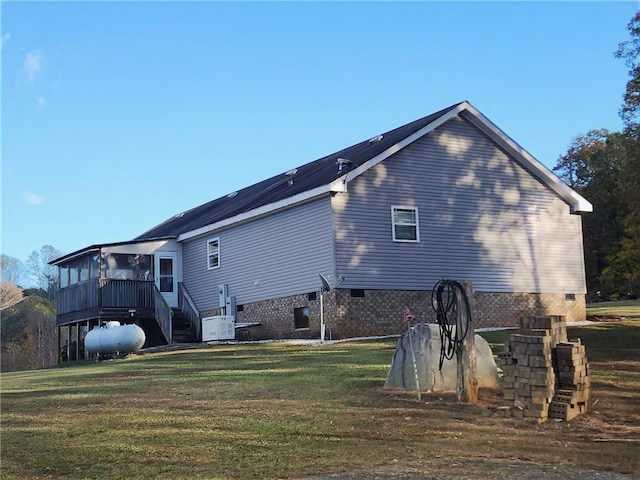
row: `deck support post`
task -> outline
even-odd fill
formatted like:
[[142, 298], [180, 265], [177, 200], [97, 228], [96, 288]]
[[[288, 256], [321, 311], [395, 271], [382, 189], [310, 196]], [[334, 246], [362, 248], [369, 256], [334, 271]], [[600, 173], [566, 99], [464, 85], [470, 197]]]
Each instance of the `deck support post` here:
[[70, 363], [71, 357], [71, 335], [72, 337], [71, 325], [67, 325], [67, 343], [66, 347], [67, 351], [67, 363]]
[[75, 358], [77, 362], [80, 358], [79, 354], [80, 352], [80, 322], [76, 323], [76, 332], [75, 338], [76, 336], [75, 343], [76, 341], [75, 350]]

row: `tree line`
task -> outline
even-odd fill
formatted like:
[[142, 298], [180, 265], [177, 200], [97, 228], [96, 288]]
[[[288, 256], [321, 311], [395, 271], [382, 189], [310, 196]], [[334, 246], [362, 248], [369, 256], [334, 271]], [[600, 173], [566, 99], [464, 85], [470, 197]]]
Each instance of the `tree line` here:
[[619, 132], [611, 132], [605, 129], [595, 129], [576, 137], [569, 146], [567, 152], [559, 158], [554, 170], [559, 177], [593, 204], [593, 212], [583, 216], [584, 253], [588, 295], [590, 300], [636, 298], [640, 293], [640, 60], [640, 11], [628, 23], [630, 39], [619, 44], [615, 56], [625, 62], [629, 76], [619, 113], [623, 121], [623, 129]]
[[49, 367], [58, 363], [58, 334], [56, 326], [56, 312], [53, 295], [57, 282], [57, 268], [48, 264], [49, 261], [62, 255], [60, 251], [49, 245], [45, 245], [38, 251], [33, 251], [25, 262], [5, 254], [0, 255], [0, 371], [10, 371]]
[[40, 289], [48, 293], [52, 294], [56, 287], [58, 275], [58, 271], [57, 267], [51, 266], [48, 262], [58, 257], [62, 256], [62, 252], [50, 245], [43, 245], [40, 250], [33, 250], [25, 262], [15, 257], [12, 257], [4, 254], [0, 254], [0, 276], [2, 282], [8, 282], [13, 285], [23, 288], [33, 288]]

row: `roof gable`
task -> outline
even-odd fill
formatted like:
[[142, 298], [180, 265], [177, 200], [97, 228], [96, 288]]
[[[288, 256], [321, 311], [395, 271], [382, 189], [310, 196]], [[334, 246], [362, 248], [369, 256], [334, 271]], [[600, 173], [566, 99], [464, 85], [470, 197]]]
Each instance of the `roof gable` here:
[[171, 236], [183, 240], [229, 225], [314, 198], [332, 191], [344, 191], [348, 183], [387, 158], [456, 116], [461, 114], [487, 135], [535, 177], [561, 197], [571, 208], [572, 212], [576, 213], [593, 211], [591, 204], [565, 184], [556, 176], [467, 102], [461, 102], [405, 125], [316, 160], [214, 200], [172, 217], [134, 239], [139, 240]]

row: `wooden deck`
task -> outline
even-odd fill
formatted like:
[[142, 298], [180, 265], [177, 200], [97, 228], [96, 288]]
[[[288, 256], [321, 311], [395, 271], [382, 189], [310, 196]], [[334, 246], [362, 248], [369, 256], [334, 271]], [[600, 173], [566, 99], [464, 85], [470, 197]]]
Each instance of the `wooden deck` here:
[[121, 317], [135, 310], [138, 315], [154, 316], [156, 308], [154, 297], [155, 282], [148, 280], [120, 280], [99, 278], [101, 279], [91, 279], [57, 290], [55, 296], [56, 304], [57, 326], [94, 318], [102, 318], [107, 319]]
[[[92, 321], [102, 322], [113, 320], [121, 321], [126, 318], [135, 318], [136, 322], [141, 324], [153, 321], [160, 329], [167, 343], [172, 343], [173, 331], [172, 324], [173, 312], [152, 280], [121, 280], [98, 278], [85, 281], [60, 289], [56, 293], [56, 322], [58, 327], [74, 325], [84, 323], [88, 326]], [[179, 284], [179, 306], [177, 310], [187, 319], [193, 338], [201, 339], [200, 314], [184, 286]]]

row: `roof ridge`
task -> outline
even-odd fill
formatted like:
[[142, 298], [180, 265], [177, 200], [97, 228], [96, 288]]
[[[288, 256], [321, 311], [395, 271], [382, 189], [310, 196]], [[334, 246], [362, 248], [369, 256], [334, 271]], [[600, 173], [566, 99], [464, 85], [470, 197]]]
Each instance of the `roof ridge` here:
[[[467, 102], [459, 102], [440, 110], [342, 149], [298, 166], [237, 190], [231, 198], [228, 193], [181, 213], [173, 215], [161, 223], [149, 229], [134, 239], [138, 240], [169, 235], [179, 235], [255, 209], [311, 190], [322, 185], [328, 185], [346, 172], [348, 168], [356, 168], [451, 111]], [[336, 166], [339, 157], [350, 161], [344, 171]]]

